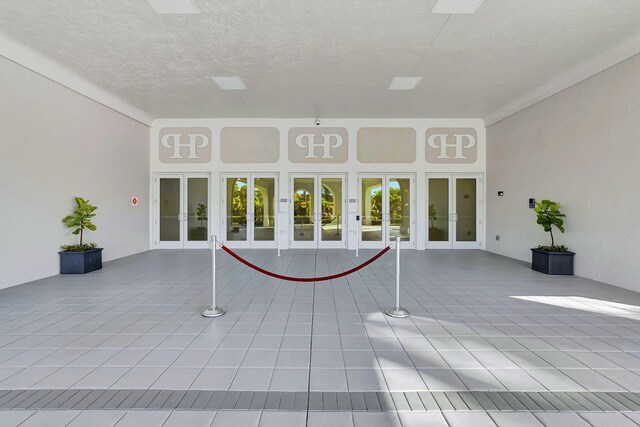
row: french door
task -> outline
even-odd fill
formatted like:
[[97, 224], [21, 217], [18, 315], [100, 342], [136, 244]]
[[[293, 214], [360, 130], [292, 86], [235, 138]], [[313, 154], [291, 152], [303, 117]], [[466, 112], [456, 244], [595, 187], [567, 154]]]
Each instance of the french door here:
[[295, 248], [346, 248], [345, 233], [345, 218], [344, 211], [346, 203], [345, 180], [344, 175], [307, 174], [291, 176], [290, 197], [290, 247]]
[[238, 248], [275, 248], [277, 235], [276, 217], [278, 180], [275, 174], [233, 174], [224, 176], [222, 182], [222, 226], [223, 234], [222, 239], [228, 246]]
[[480, 175], [456, 174], [427, 174], [427, 245], [427, 249], [477, 249], [481, 247], [482, 225], [482, 180]]
[[199, 248], [207, 248], [209, 237], [209, 174], [156, 174], [154, 178], [154, 248], [164, 249]]
[[360, 199], [359, 248], [382, 248], [395, 241], [396, 236], [400, 236], [402, 247], [415, 248], [414, 230], [415, 226], [414, 210], [414, 190], [415, 176], [411, 174], [364, 174], [359, 176]]

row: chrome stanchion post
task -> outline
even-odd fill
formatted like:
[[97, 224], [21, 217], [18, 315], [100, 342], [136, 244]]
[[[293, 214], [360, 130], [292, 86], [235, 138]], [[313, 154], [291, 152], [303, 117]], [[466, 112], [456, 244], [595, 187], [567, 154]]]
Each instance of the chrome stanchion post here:
[[212, 237], [211, 235], [212, 251], [212, 305], [204, 310], [202, 313], [202, 316], [212, 318], [218, 317], [223, 315], [227, 312], [223, 308], [216, 305], [216, 252], [217, 238], [214, 234]]
[[400, 237], [396, 236], [396, 272], [395, 295], [395, 306], [385, 309], [385, 314], [391, 317], [398, 318], [405, 318], [409, 316], [409, 312], [404, 308], [400, 306]]

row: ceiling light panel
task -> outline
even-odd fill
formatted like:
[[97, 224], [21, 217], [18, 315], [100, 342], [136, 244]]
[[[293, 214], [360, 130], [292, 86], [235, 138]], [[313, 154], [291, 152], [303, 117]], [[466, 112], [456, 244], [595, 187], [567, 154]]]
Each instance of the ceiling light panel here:
[[242, 79], [238, 76], [215, 76], [211, 77], [207, 78], [211, 80], [222, 90], [246, 90], [247, 88], [245, 84]]
[[484, 0], [438, 0], [432, 9], [430, 13], [439, 14], [474, 14], [482, 4]]
[[413, 90], [419, 84], [423, 77], [394, 77], [390, 84], [388, 88], [390, 90]]
[[192, 0], [147, 0], [150, 6], [154, 9], [156, 13], [161, 14], [198, 14], [201, 12], [197, 7]]

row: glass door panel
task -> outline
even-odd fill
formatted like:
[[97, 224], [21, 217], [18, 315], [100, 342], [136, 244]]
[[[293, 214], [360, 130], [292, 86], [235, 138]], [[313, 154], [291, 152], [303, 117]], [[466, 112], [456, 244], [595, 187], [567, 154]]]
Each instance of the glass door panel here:
[[261, 177], [253, 179], [253, 190], [254, 194], [253, 201], [253, 241], [268, 241], [275, 242], [275, 215], [276, 201], [275, 184], [276, 180], [272, 177]]
[[401, 241], [410, 241], [411, 210], [410, 187], [410, 178], [390, 178], [388, 181], [388, 211], [387, 220], [389, 225], [388, 230], [389, 241], [393, 242], [399, 235]]
[[294, 178], [293, 181], [293, 241], [315, 241], [315, 223], [314, 219], [315, 209], [314, 203], [315, 199], [315, 178]]
[[247, 204], [248, 180], [246, 177], [227, 177], [226, 182], [226, 241], [247, 241], [247, 218], [248, 208]]
[[474, 178], [455, 178], [456, 212], [455, 218], [456, 222], [456, 236], [455, 240], [458, 242], [475, 242], [477, 239], [477, 197], [476, 192], [477, 180]]
[[468, 176], [452, 174], [435, 174], [427, 177], [428, 220], [427, 249], [476, 249], [481, 247], [480, 237], [481, 233], [480, 201], [481, 193], [480, 188], [481, 176]]
[[182, 223], [181, 210], [181, 196], [182, 178], [177, 177], [173, 178], [159, 178], [159, 238], [160, 242], [181, 242]]
[[268, 248], [275, 247], [276, 241], [276, 218], [275, 214], [277, 206], [277, 178], [273, 176], [259, 176], [248, 174], [243, 176], [233, 175], [225, 177], [223, 181], [223, 196], [224, 227], [226, 231], [225, 240], [231, 247], [242, 248]]
[[343, 212], [345, 207], [344, 192], [344, 176], [317, 175], [293, 176], [291, 182], [291, 241], [292, 247], [303, 248], [336, 248], [345, 247], [344, 230], [345, 219]]
[[164, 174], [154, 178], [154, 212], [153, 247], [165, 249], [200, 248], [208, 248], [209, 232], [209, 176], [202, 174]]
[[204, 177], [187, 178], [187, 213], [188, 217], [187, 226], [187, 237], [188, 241], [201, 242], [208, 242], [208, 178]]
[[449, 242], [450, 204], [449, 194], [450, 178], [428, 178], [428, 242]]
[[320, 241], [342, 241], [343, 231], [342, 200], [343, 202], [343, 179], [332, 177], [320, 177], [321, 216], [321, 230]]
[[412, 229], [414, 220], [413, 215], [414, 208], [413, 195], [413, 179], [410, 175], [405, 176], [392, 174], [383, 174], [379, 176], [360, 176], [361, 185], [360, 216], [360, 237], [359, 244], [361, 248], [381, 248], [395, 241], [396, 237], [400, 237], [404, 247], [413, 247]]
[[362, 178], [361, 183], [361, 240], [364, 242], [381, 242], [383, 235], [383, 182], [382, 178]]

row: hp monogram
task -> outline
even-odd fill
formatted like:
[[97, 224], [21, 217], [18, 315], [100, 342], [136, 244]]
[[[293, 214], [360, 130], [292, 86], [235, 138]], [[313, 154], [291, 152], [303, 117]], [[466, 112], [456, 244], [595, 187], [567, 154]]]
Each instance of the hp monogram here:
[[434, 163], [474, 163], [477, 159], [477, 130], [469, 128], [432, 128], [427, 130], [426, 137], [427, 148], [426, 153], [427, 161]]
[[160, 133], [160, 160], [165, 163], [202, 163], [210, 161], [211, 155], [211, 131], [207, 128], [163, 128]]
[[[344, 141], [341, 135], [337, 134], [310, 134], [298, 134], [295, 138], [295, 143], [298, 147], [307, 149], [306, 159], [317, 159], [316, 148], [320, 148], [322, 153], [321, 158], [324, 159], [333, 159], [334, 157], [331, 153], [331, 148], [338, 148], [343, 145]], [[316, 142], [316, 136], [322, 136], [322, 142]]]

